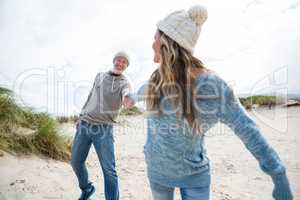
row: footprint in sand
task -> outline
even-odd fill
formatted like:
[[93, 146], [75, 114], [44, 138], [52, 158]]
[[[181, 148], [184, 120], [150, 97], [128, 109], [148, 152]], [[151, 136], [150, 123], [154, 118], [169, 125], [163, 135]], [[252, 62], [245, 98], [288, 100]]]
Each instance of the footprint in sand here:
[[230, 163], [227, 161], [223, 160], [223, 162], [222, 160], [223, 164], [228, 172], [231, 173], [236, 174], [237, 173], [235, 167], [232, 163]]

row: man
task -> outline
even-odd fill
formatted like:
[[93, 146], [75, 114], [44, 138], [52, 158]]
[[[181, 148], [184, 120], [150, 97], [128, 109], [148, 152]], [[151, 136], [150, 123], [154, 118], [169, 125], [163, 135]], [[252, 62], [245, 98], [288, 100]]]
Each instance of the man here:
[[93, 86], [86, 102], [83, 107], [80, 115], [80, 119], [77, 125], [77, 129], [73, 144], [72, 151], [71, 165], [78, 179], [79, 185], [82, 192], [79, 200], [88, 200], [95, 191], [94, 187], [88, 178], [88, 172], [86, 168], [85, 163], [91, 144], [93, 144], [100, 162], [104, 177], [105, 196], [106, 200], [119, 200], [119, 194], [118, 179], [115, 167], [115, 158], [114, 153], [113, 124], [118, 114], [122, 103], [126, 108], [130, 108], [133, 104], [129, 96], [130, 86], [128, 81], [124, 75], [122, 74], [129, 65], [129, 56], [123, 52], [119, 52], [114, 56], [113, 63], [113, 69], [107, 72], [97, 74]]

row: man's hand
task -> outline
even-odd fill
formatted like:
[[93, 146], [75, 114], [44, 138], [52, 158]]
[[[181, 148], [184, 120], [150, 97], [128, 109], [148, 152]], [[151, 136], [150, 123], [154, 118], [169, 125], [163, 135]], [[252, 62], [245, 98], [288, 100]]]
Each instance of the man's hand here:
[[134, 102], [129, 96], [125, 96], [124, 98], [123, 96], [123, 100], [122, 103], [126, 109], [130, 109], [134, 104]]

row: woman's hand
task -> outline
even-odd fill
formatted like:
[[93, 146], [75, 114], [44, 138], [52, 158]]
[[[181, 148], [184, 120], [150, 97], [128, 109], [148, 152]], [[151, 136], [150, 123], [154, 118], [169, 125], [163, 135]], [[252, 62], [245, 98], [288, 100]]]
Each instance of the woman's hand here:
[[272, 194], [275, 200], [293, 200], [293, 196], [292, 193], [288, 179], [287, 175], [285, 173], [281, 174], [272, 176], [272, 178], [274, 185], [273, 193]]

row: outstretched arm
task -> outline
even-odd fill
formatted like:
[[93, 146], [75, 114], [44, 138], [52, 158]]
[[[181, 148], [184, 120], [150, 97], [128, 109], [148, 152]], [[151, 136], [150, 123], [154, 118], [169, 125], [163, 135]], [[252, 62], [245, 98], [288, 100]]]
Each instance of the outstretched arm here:
[[127, 109], [131, 108], [134, 104], [145, 99], [145, 97], [147, 90], [147, 82], [141, 85], [136, 91], [132, 92], [129, 85], [125, 86], [123, 90], [122, 91], [122, 103], [125, 107]]
[[126, 109], [130, 109], [134, 104], [134, 101], [130, 95], [130, 94], [132, 90], [130, 83], [128, 81], [124, 81], [123, 85], [122, 86], [121, 92], [122, 98], [122, 104]]
[[276, 152], [272, 147], [266, 140], [263, 135], [260, 129], [255, 122], [249, 115], [233, 92], [231, 88], [225, 84], [221, 91], [221, 98], [220, 117], [221, 121], [230, 127], [234, 132], [242, 141], [246, 147], [251, 153], [258, 161], [261, 169], [266, 173], [271, 176], [274, 184], [273, 197], [277, 200], [292, 200], [293, 198], [288, 179], [286, 174], [286, 170], [284, 165]]
[[134, 101], [134, 103], [141, 101], [144, 101], [146, 97], [147, 94], [148, 82], [146, 82], [142, 84], [135, 92], [129, 93], [130, 98]]

